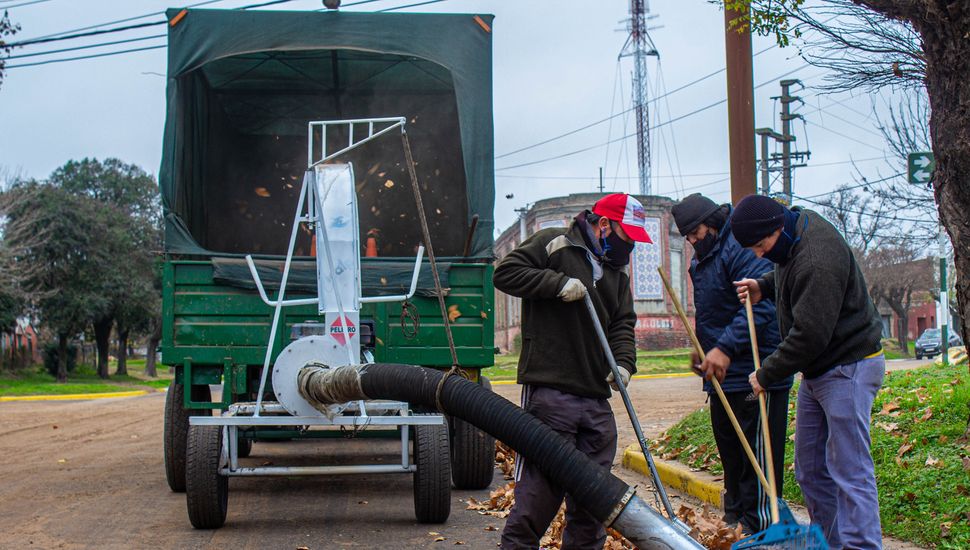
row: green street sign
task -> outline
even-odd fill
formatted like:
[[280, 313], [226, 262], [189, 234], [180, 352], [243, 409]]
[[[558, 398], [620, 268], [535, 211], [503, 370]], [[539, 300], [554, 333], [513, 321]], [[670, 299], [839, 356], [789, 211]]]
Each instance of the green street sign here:
[[935, 160], [933, 152], [917, 152], [908, 154], [907, 165], [908, 182], [911, 184], [918, 184], [930, 182], [935, 168]]

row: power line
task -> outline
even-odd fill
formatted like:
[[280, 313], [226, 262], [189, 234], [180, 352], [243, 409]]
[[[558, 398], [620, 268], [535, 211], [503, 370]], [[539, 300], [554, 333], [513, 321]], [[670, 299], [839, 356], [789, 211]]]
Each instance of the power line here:
[[16, 59], [61, 53], [80, 50], [134, 42], [161, 38], [165, 38], [167, 34], [161, 34], [107, 42], [82, 46], [37, 52], [32, 53], [8, 56], [4, 60]]
[[158, 49], [167, 47], [164, 44], [163, 45], [151, 46], [108, 52], [97, 54], [90, 54], [82, 56], [55, 59], [7, 66], [6, 69], [20, 68], [44, 65], [56, 63], [105, 57], [110, 56], [128, 53], [138, 52]]
[[[125, 31], [167, 24], [167, 20], [150, 22], [111, 28], [58, 36], [51, 35], [51, 36], [9, 43], [5, 46], [10, 48], [27, 46], [44, 43], [81, 38], [98, 35]], [[243, 10], [291, 2], [296, 0], [273, 0], [265, 2], [244, 6], [236, 9]]]
[[849, 190], [876, 184], [881, 183], [905, 174], [905, 172], [899, 172], [894, 174], [877, 180], [869, 181], [864, 181], [860, 183], [840, 188], [833, 191], [811, 195], [801, 198], [808, 199], [831, 195], [841, 190]]
[[[576, 133], [611, 120], [628, 113], [635, 109], [635, 106], [625, 110], [581, 127], [528, 146], [496, 156], [495, 159], [499, 159], [555, 141]], [[664, 98], [690, 87], [719, 74], [727, 69], [722, 67], [722, 68], [705, 75], [650, 100], [649, 103], [655, 103]], [[772, 45], [755, 53], [752, 57], [760, 55], [777, 46]]]
[[415, 7], [447, 1], [445, 0], [426, 0], [428, 1], [421, 2], [405, 5], [389, 8], [378, 10], [376, 12], [386, 12], [409, 8], [411, 7]]
[[[876, 217], [879, 215], [870, 212], [854, 210], [810, 199], [793, 194], [793, 198], [811, 203], [816, 205], [833, 208], [849, 214], [865, 215], [867, 216]], [[886, 221], [902, 221], [918, 223], [928, 223], [937, 224], [937, 220], [918, 219], [892, 216], [887, 216]], [[835, 194], [835, 190], [834, 192], [830, 194]]]
[[[72, 33], [74, 33], [115, 24], [122, 23], [159, 15], [164, 15], [166, 11], [159, 11], [142, 15], [125, 18], [97, 24], [59, 32], [46, 35], [27, 40], [27, 41], [42, 39]], [[225, 1], [227, 0], [208, 0], [187, 5], [184, 8], [192, 8]]]
[[[522, 163], [510, 166], [501, 167], [494, 170], [498, 171], [505, 170], [538, 164], [570, 156], [606, 146], [611, 143], [628, 139], [636, 135], [637, 134], [628, 134], [601, 144], [591, 146], [554, 156], [534, 161]], [[650, 127], [650, 131], [656, 129], [689, 117], [727, 102], [725, 98], [685, 114]], [[772, 83], [776, 80], [794, 73], [809, 66], [810, 65], [806, 63], [760, 84], [753, 88], [758, 89]]]
[[0, 7], [4, 10], [36, 4], [46, 2], [51, 0], [32, 0], [30, 1], [24, 2], [20, 4], [1, 6]]
[[[22, 68], [64, 62], [83, 60], [165, 48], [165, 44], [160, 45], [114, 51], [87, 55], [11, 65], [7, 65], [5, 69]], [[163, 37], [167, 35], [157, 35], [155, 36], [138, 38], [127, 40], [102, 43], [59, 50], [12, 56], [9, 59], [48, 54], [65, 51], [72, 51], [109, 45], [118, 43], [118, 44]], [[243, 10], [294, 1], [296, 0], [275, 0], [241, 7], [233, 9]], [[346, 4], [345, 7], [370, 3], [382, 0], [362, 0], [358, 2]], [[117, 32], [128, 28], [108, 29], [94, 34], [100, 34], [106, 32]], [[128, 27], [133, 28], [140, 26], [148, 26], [167, 23], [164, 21]], [[210, 0], [194, 5], [210, 4], [221, 0]], [[406, 5], [390, 8], [386, 11], [411, 7]], [[129, 18], [129, 20], [146, 17], [140, 16], [135, 18]], [[434, 0], [434, 2], [441, 2], [447, 0]], [[68, 39], [73, 37], [66, 36], [61, 39]], [[53, 41], [44, 38], [43, 42]]]

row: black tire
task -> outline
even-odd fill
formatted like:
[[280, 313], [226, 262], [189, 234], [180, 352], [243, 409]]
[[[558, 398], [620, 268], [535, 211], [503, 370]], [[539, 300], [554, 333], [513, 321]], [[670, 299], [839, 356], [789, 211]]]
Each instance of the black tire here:
[[440, 425], [413, 426], [413, 453], [416, 470], [413, 476], [414, 509], [417, 521], [421, 523], [444, 523], [450, 515], [451, 475], [447, 422]]
[[215, 529], [224, 525], [228, 507], [228, 477], [219, 474], [219, 470], [223, 440], [221, 426], [190, 426], [187, 439], [186, 474], [186, 500], [188, 513], [191, 524], [198, 529]]
[[[186, 439], [189, 426], [189, 417], [210, 414], [207, 409], [185, 409], [183, 402], [184, 385], [176, 383], [173, 379], [167, 392], [165, 406], [163, 436], [164, 462], [167, 482], [172, 492], [184, 492], [186, 487], [185, 480], [186, 456]], [[192, 386], [192, 401], [211, 401], [209, 386]]]
[[254, 440], [240, 436], [237, 439], [237, 456], [240, 458], [246, 458], [250, 456], [252, 449]]
[[[458, 418], [451, 418], [451, 459], [452, 479], [456, 489], [479, 490], [487, 488], [491, 485], [495, 468], [495, 441], [493, 437], [474, 426]], [[481, 377], [481, 385], [486, 389], [491, 390], [491, 385], [487, 378]]]

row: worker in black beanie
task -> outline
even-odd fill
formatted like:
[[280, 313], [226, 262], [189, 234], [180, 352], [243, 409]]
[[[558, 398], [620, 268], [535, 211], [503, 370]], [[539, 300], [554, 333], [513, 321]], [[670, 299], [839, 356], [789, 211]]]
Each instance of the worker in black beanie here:
[[[703, 389], [710, 395], [715, 391], [709, 379], [717, 379], [737, 420], [751, 447], [757, 449], [762, 470], [767, 471], [767, 460], [757, 399], [750, 399], [752, 388], [748, 379], [755, 368], [745, 309], [736, 300], [733, 281], [758, 276], [772, 269], [772, 263], [741, 246], [732, 234], [728, 218], [732, 208], [727, 204], [719, 205], [701, 194], [692, 194], [673, 206], [671, 211], [679, 231], [695, 249], [689, 272], [693, 286], [696, 334], [706, 357], [702, 363], [696, 353], [692, 354], [691, 367], [705, 378]], [[725, 406], [716, 398], [710, 401], [710, 422], [724, 472], [723, 520], [730, 525], [740, 522], [744, 532], [751, 533], [767, 529], [770, 524], [770, 497], [760, 483], [753, 467], [743, 452], [743, 448]], [[792, 376], [769, 386], [766, 399], [775, 479], [780, 482], [783, 478], [788, 407]], [[766, 299], [753, 308], [759, 344], [760, 359], [764, 360], [780, 342], [774, 303]], [[778, 496], [782, 496], [782, 484], [778, 483]]]
[[748, 278], [735, 282], [739, 299], [755, 302], [774, 297], [782, 339], [776, 350], [763, 361], [761, 369], [748, 378], [755, 392], [799, 371], [804, 377], [798, 391], [795, 436], [795, 476], [800, 486], [812, 521], [821, 525], [831, 548], [882, 548], [878, 497], [870, 446], [870, 410], [886, 371], [881, 345], [882, 323], [868, 292], [864, 277], [845, 239], [829, 221], [813, 211], [796, 207], [789, 209], [769, 197], [753, 195], [740, 200], [730, 219], [737, 242], [775, 263], [774, 269], [758, 278]]

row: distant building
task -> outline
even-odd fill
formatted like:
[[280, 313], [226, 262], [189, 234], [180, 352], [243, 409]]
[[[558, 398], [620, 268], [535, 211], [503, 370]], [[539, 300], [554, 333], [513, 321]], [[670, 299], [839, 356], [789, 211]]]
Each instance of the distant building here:
[[12, 361], [19, 367], [38, 362], [42, 360], [38, 344], [38, 336], [33, 326], [27, 318], [18, 318], [12, 332], [0, 333], [0, 364], [7, 364]]
[[[631, 285], [638, 321], [635, 329], [638, 347], [645, 349], [666, 349], [690, 346], [687, 334], [664, 288], [656, 268], [661, 266], [670, 274], [671, 282], [693, 324], [693, 309], [692, 290], [687, 271], [692, 251], [678, 231], [669, 210], [676, 201], [661, 196], [636, 196], [646, 210], [646, 227], [654, 245], [637, 244], [630, 266]], [[579, 212], [591, 206], [606, 193], [585, 193], [540, 200], [520, 216], [519, 222], [503, 231], [494, 244], [495, 254], [499, 260], [536, 231], [551, 227], [566, 227]], [[495, 344], [504, 351], [514, 350], [519, 344], [521, 317], [521, 300], [495, 290]]]

